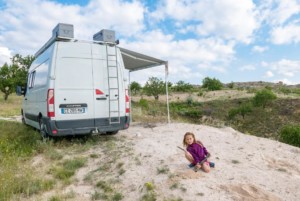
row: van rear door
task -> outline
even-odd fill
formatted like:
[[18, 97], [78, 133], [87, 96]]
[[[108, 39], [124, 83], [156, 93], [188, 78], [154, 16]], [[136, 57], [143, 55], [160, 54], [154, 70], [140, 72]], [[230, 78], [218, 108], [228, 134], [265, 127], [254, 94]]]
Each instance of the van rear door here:
[[107, 62], [106, 45], [95, 44], [91, 44], [92, 45], [92, 49], [93, 77], [93, 81], [95, 98], [94, 99], [95, 103], [94, 106], [95, 122], [95, 126], [98, 127], [103, 126], [107, 126], [110, 124], [109, 117], [109, 98], [110, 100], [109, 93], [108, 73]]
[[94, 127], [95, 108], [94, 104], [95, 96], [93, 72], [93, 62], [91, 52], [91, 43], [69, 42], [58, 42], [57, 49], [56, 60], [54, 92], [55, 92], [55, 117], [57, 121], [64, 120], [79, 120], [77, 121], [69, 121], [78, 124], [76, 125], [66, 125], [64, 126], [77, 127]]

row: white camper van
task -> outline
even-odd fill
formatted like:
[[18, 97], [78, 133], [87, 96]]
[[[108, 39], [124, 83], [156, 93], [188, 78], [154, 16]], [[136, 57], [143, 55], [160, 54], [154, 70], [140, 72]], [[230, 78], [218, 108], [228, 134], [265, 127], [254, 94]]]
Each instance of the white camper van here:
[[24, 123], [40, 130], [43, 137], [48, 136], [61, 136], [94, 133], [106, 133], [115, 134], [120, 130], [129, 128], [130, 117], [129, 112], [130, 112], [127, 80], [124, 76], [124, 64], [120, 50], [115, 41], [114, 31], [104, 30], [94, 35], [94, 41], [82, 41], [74, 39], [73, 25], [67, 24], [59, 24], [54, 28], [52, 38], [35, 54], [36, 58], [29, 69], [26, 89], [20, 94], [24, 95], [24, 100], [22, 106], [22, 119]]

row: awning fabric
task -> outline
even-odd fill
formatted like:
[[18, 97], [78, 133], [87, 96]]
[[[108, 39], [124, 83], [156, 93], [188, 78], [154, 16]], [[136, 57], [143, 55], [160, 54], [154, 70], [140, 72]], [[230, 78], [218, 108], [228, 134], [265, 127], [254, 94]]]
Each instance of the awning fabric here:
[[144, 69], [157, 66], [164, 65], [168, 62], [162, 60], [145, 55], [129, 50], [128, 49], [120, 48], [120, 49], [125, 67], [125, 69], [127, 69], [130, 71], [135, 71]]

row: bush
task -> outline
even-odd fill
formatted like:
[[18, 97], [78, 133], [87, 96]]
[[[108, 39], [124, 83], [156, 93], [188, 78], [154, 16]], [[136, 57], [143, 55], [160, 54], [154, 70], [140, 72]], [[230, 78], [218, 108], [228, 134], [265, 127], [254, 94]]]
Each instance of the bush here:
[[297, 125], [286, 125], [288, 126], [284, 126], [280, 131], [280, 141], [294, 146], [300, 147], [300, 125], [296, 126]]
[[229, 119], [234, 119], [237, 114], [241, 115], [244, 120], [245, 118], [245, 116], [250, 113], [252, 112], [252, 105], [249, 103], [242, 103], [239, 107], [231, 109], [230, 111], [229, 109], [228, 115]]
[[148, 110], [149, 108], [149, 104], [147, 100], [142, 98], [141, 100], [140, 98], [139, 105], [139, 106], [143, 108], [144, 109]]
[[209, 90], [210, 91], [221, 90], [223, 88], [223, 84], [217, 79], [215, 78], [211, 78], [207, 77], [203, 79], [202, 84], [203, 82], [202, 88], [205, 88]]
[[183, 81], [178, 81], [175, 86], [172, 87], [173, 90], [179, 92], [187, 92], [192, 90], [193, 89], [193, 85], [189, 84], [190, 83], [186, 83]]
[[227, 84], [228, 88], [233, 89], [234, 87], [234, 82], [229, 83], [228, 86]]
[[192, 96], [188, 96], [186, 100], [187, 105], [192, 105], [194, 101], [193, 102], [193, 97]]
[[263, 89], [261, 90], [256, 92], [256, 94], [253, 99], [253, 102], [254, 106], [259, 106], [257, 107], [262, 106], [263, 108], [267, 107], [265, 106], [270, 103], [278, 97], [270, 90], [268, 89]]

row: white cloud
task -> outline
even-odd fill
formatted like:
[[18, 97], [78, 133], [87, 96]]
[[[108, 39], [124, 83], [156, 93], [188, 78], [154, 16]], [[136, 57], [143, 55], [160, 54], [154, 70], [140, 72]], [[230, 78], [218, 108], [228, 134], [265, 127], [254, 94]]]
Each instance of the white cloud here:
[[[169, 61], [170, 77], [176, 80], [191, 79], [195, 78], [199, 79], [204, 76], [199, 72], [206, 71], [212, 71], [224, 73], [230, 62], [233, 58], [235, 53], [234, 50], [234, 43], [229, 42], [227, 43], [219, 39], [211, 38], [196, 40], [197, 39], [175, 40], [173, 35], [165, 35], [159, 30], [153, 30], [155, 31], [145, 32], [141, 36], [137, 38], [138, 40], [134, 42], [126, 41], [121, 41], [121, 46], [138, 52]], [[154, 68], [152, 74], [150, 70], [149, 75], [153, 76], [153, 73], [157, 71]], [[164, 74], [160, 75], [164, 77]]]
[[116, 30], [117, 37], [121, 35], [131, 36], [141, 31], [144, 27], [144, 9], [142, 4], [138, 1], [106, 0], [90, 0], [89, 4], [83, 7], [76, 5], [65, 5], [57, 3], [53, 1], [45, 0], [11, 0], [6, 2], [6, 6], [0, 12], [0, 29], [1, 33], [0, 42], [0, 46], [4, 46], [10, 49], [10, 51], [24, 55], [33, 54], [51, 37], [52, 29], [60, 22], [74, 24], [75, 37], [82, 39], [92, 39], [93, 34], [104, 28]]
[[[235, 44], [230, 42], [226, 43], [219, 39], [211, 38], [196, 40], [197, 39], [175, 40], [172, 35], [165, 35], [159, 30], [153, 30], [155, 31], [146, 32], [141, 35], [136, 42], [132, 42], [124, 41], [126, 48], [145, 53], [149, 54], [156, 57], [161, 58], [167, 59], [178, 64], [192, 65], [194, 66], [203, 63], [213, 64], [214, 63], [219, 63], [228, 64], [232, 60], [235, 53], [233, 49]], [[122, 47], [123, 45], [121, 40]]]
[[295, 61], [283, 59], [282, 60], [268, 64], [270, 68], [274, 72], [278, 74], [279, 75], [286, 77], [293, 77], [299, 74], [300, 74], [300, 59], [299, 61]]
[[0, 68], [5, 62], [9, 64], [10, 64], [10, 58], [12, 57], [12, 53], [11, 52], [8, 48], [4, 47], [1, 47], [0, 45]]
[[245, 43], [250, 43], [253, 39], [253, 33], [259, 26], [259, 21], [257, 18], [257, 13], [255, 5], [251, 0], [243, 0], [238, 3], [234, 0], [222, 0], [198, 1], [184, 0], [186, 1], [165, 0], [157, 11], [151, 14], [155, 19], [164, 20], [165, 16], [178, 21], [191, 21], [198, 22], [198, 24], [194, 25], [198, 34], [203, 36], [212, 35], [230, 40], [233, 39]]
[[273, 72], [271, 71], [267, 71], [264, 76], [266, 78], [270, 78], [274, 76]]
[[271, 31], [271, 41], [275, 44], [284, 44], [295, 43], [299, 43], [300, 41], [300, 25], [294, 24], [293, 25], [292, 23], [285, 26], [280, 27], [276, 27], [272, 30]]
[[282, 25], [288, 21], [293, 15], [296, 15], [300, 13], [300, 1], [298, 0], [277, 0], [269, 2], [269, 11], [270, 9], [269, 15], [269, 19], [270, 23], [276, 26], [281, 25]]
[[242, 67], [238, 69], [241, 71], [252, 71], [256, 70], [256, 67], [252, 65], [244, 65], [246, 66], [242, 66]]
[[262, 61], [261, 64], [262, 67], [268, 67], [269, 63], [268, 65], [268, 62]]
[[256, 52], [261, 53], [266, 51], [267, 49], [268, 51], [268, 47], [266, 46], [259, 46], [257, 45], [253, 47], [252, 50], [254, 52]]

